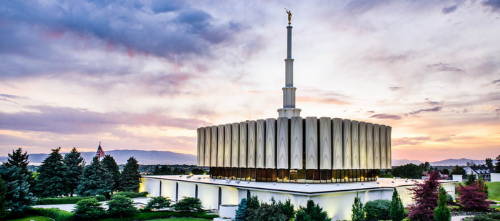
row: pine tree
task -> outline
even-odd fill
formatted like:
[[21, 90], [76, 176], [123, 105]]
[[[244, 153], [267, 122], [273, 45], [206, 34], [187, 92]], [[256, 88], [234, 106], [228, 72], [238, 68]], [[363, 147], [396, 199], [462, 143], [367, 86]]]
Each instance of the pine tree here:
[[5, 204], [6, 208], [13, 213], [22, 213], [33, 204], [34, 200], [33, 194], [30, 190], [29, 176], [18, 166], [13, 166], [7, 167], [3, 166], [0, 170], [0, 174], [2, 178], [6, 181]]
[[33, 173], [28, 170], [29, 158], [29, 154], [28, 156], [27, 152], [23, 152], [22, 148], [19, 148], [15, 150], [10, 154], [8, 154], [8, 159], [6, 160], [8, 161], [3, 164], [6, 168], [9, 168], [16, 167], [20, 169], [20, 173], [27, 175], [28, 179], [29, 186], [30, 192], [33, 192], [35, 181], [32, 175], [32, 174]]
[[247, 206], [247, 202], [246, 198], [243, 198], [238, 206], [238, 208], [236, 212], [235, 220], [238, 221], [245, 221], [247, 216], [248, 216]]
[[429, 172], [429, 178], [423, 183], [418, 184], [410, 190], [413, 192], [413, 198], [415, 202], [410, 208], [409, 216], [411, 220], [418, 221], [426, 221], [433, 220], [433, 215], [434, 209], [437, 204], [438, 193], [439, 183], [438, 181], [439, 175], [437, 171]]
[[81, 154], [75, 149], [77, 148], [73, 148], [71, 151], [64, 156], [64, 164], [65, 164], [67, 168], [65, 176], [65, 187], [66, 185], [65, 193], [71, 196], [73, 196], [80, 181], [81, 175], [83, 174], [84, 164], [84, 160], [81, 156]]
[[315, 204], [313, 200], [308, 200], [306, 208], [302, 207], [297, 211], [295, 221], [327, 221], [331, 220], [327, 217], [327, 215], [326, 211], [323, 211], [322, 208]]
[[110, 198], [110, 194], [112, 190], [113, 185], [112, 178], [111, 174], [105, 171], [102, 166], [100, 161], [99, 161], [98, 157], [94, 157], [91, 164], [85, 167], [80, 183], [77, 188], [78, 195], [87, 196], [104, 195], [108, 198]]
[[358, 195], [357, 193], [352, 206], [352, 217], [351, 215], [352, 221], [364, 221], [365, 219], [365, 212], [363, 206], [363, 204], [360, 199]]
[[451, 214], [449, 209], [447, 206], [447, 193], [444, 188], [440, 187], [439, 190], [439, 194], [438, 199], [437, 206], [434, 211], [434, 220], [437, 221], [450, 221], [451, 219]]
[[108, 172], [111, 174], [114, 184], [112, 188], [113, 192], [114, 191], [118, 190], [120, 181], [120, 175], [119, 168], [116, 162], [112, 156], [108, 155], [106, 155], [101, 162], [102, 162], [103, 168]]
[[43, 197], [56, 197], [64, 194], [66, 189], [65, 182], [66, 178], [67, 168], [63, 161], [63, 156], [59, 153], [61, 148], [53, 149], [49, 155], [42, 163], [38, 170], [39, 174], [37, 177], [35, 189], [38, 196]]
[[500, 173], [500, 156], [499, 154], [496, 158], [495, 171], [495, 173]]
[[7, 187], [5, 182], [0, 176], [0, 217], [2, 217], [5, 213], [5, 205], [6, 197]]
[[392, 199], [390, 209], [389, 211], [392, 221], [400, 221], [404, 219], [405, 218], [405, 214], [404, 207], [401, 200], [399, 195], [396, 189], [395, 188], [393, 192]]
[[141, 176], [138, 170], [139, 166], [137, 161], [134, 157], [130, 157], [127, 161], [127, 162], [122, 172], [120, 182], [120, 190], [124, 191], [128, 191], [137, 192], [139, 188], [140, 180]]

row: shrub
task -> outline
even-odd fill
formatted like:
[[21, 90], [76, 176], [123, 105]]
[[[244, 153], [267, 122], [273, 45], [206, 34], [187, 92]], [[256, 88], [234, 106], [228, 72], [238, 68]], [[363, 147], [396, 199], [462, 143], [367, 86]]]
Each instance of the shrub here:
[[74, 204], [83, 199], [86, 199], [95, 198], [99, 201], [104, 201], [106, 197], [102, 196], [97, 196], [95, 197], [72, 197], [52, 198], [40, 198], [36, 200], [36, 204], [39, 205], [43, 205], [62, 204]]
[[188, 197], [186, 197], [177, 202], [174, 206], [174, 209], [177, 211], [193, 211], [197, 212], [202, 211], [202, 207], [201, 202], [198, 198]]
[[392, 221], [400, 221], [404, 219], [405, 217], [405, 212], [404, 207], [401, 200], [399, 195], [396, 189], [394, 189], [392, 197], [391, 204], [389, 211], [389, 215], [390, 215]]
[[458, 188], [459, 196], [458, 201], [460, 205], [464, 210], [469, 211], [487, 211], [489, 207], [489, 203], [488, 203], [486, 194], [477, 183], [473, 183], [473, 184], [466, 186], [461, 186], [461, 184]]
[[366, 220], [372, 221], [372, 220], [376, 221], [377, 220], [388, 220], [390, 219], [389, 212], [391, 204], [391, 201], [387, 200], [373, 200], [375, 201], [370, 201], [365, 204]]
[[149, 200], [145, 208], [145, 210], [158, 209], [169, 207], [171, 203], [171, 200], [167, 198], [160, 196], [156, 197], [154, 197]]
[[48, 217], [56, 221], [71, 221], [73, 218], [73, 213], [56, 208], [30, 208], [26, 210], [26, 212], [22, 215], [29, 216], [41, 216]]
[[240, 202], [237, 209], [235, 217], [235, 221], [245, 221], [248, 216], [247, 201], [246, 197], [245, 199], [244, 197]]
[[444, 188], [441, 187], [439, 190], [439, 193], [437, 206], [434, 211], [434, 220], [437, 221], [450, 221], [451, 219], [451, 214], [449, 209], [447, 206], [447, 193]]
[[132, 216], [137, 213], [137, 209], [134, 207], [133, 202], [131, 199], [121, 195], [116, 195], [112, 197], [112, 198], [108, 203], [108, 214], [113, 217], [123, 217]]
[[99, 203], [96, 199], [92, 198], [88, 199], [84, 199], [77, 202], [76, 207], [74, 211], [75, 217], [76, 219], [85, 220], [94, 220], [99, 218], [105, 215], [105, 210], [101, 207], [101, 203]]
[[351, 215], [352, 221], [364, 221], [365, 219], [365, 213], [362, 202], [361, 201], [358, 195], [355, 196], [354, 202], [352, 206], [352, 217]]
[[148, 192], [130, 192], [126, 191], [128, 192], [118, 192], [114, 194], [117, 195], [121, 195], [126, 197], [131, 198], [146, 197], [148, 194]]
[[496, 212], [494, 213], [490, 213], [477, 215], [473, 217], [469, 217], [462, 219], [465, 221], [496, 221], [500, 220], [500, 212]]
[[297, 211], [295, 221], [330, 221], [330, 220], [327, 216], [326, 212], [322, 210], [322, 208], [315, 204], [312, 200], [308, 200], [306, 208], [302, 207]]

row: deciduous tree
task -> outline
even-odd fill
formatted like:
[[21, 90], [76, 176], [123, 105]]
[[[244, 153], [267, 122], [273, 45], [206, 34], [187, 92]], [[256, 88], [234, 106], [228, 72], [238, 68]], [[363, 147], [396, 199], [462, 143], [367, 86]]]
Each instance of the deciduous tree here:
[[426, 221], [433, 220], [434, 209], [437, 205], [438, 191], [439, 183], [438, 181], [439, 175], [437, 171], [432, 171], [434, 172], [429, 173], [429, 178], [422, 183], [417, 184], [416, 187], [412, 188], [411, 190], [413, 194], [413, 198], [415, 202], [410, 208], [409, 216], [411, 220], [420, 221]]
[[464, 210], [469, 211], [484, 211], [488, 210], [489, 206], [489, 204], [487, 200], [487, 196], [486, 194], [479, 185], [478, 183], [472, 183], [474, 184], [464, 186], [460, 185], [459, 185], [457, 189], [459, 194], [458, 201], [459, 204]]

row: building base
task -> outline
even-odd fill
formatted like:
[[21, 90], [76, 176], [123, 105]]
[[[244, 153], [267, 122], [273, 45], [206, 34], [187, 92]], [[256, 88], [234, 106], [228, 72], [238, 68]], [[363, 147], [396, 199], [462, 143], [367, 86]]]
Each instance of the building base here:
[[287, 118], [298, 117], [300, 116], [300, 113], [301, 109], [295, 108], [280, 108], [279, 110], [278, 108], [279, 117], [283, 117]]

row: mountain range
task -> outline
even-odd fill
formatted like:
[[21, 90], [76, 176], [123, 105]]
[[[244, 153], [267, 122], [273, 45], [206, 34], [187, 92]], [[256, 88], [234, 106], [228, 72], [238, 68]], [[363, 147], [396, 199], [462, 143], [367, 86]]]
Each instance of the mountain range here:
[[[128, 158], [132, 156], [136, 158], [140, 164], [146, 165], [167, 164], [185, 164], [192, 165], [196, 164], [196, 155], [178, 153], [169, 151], [158, 151], [136, 150], [112, 150], [110, 151], [106, 151], [106, 154], [112, 155], [118, 164], [125, 164]], [[475, 160], [464, 158], [458, 159], [448, 159], [432, 162], [428, 162], [433, 166], [456, 166], [454, 165], [464, 166], [468, 163], [475, 164], [484, 164], [484, 160]], [[48, 154], [30, 154], [29, 160], [31, 164], [36, 165], [42, 163]], [[397, 166], [412, 163], [417, 165], [424, 162], [418, 160], [398, 159], [393, 159], [392, 166]], [[90, 162], [95, 155], [95, 152], [81, 152], [82, 156], [85, 160], [85, 162]], [[7, 156], [0, 156], [0, 162], [3, 162], [7, 160]]]
[[[117, 164], [125, 164], [128, 159], [133, 156], [141, 164], [145, 165], [168, 164], [187, 164], [192, 165], [196, 164], [196, 155], [178, 153], [169, 151], [157, 151], [135, 150], [112, 150], [110, 151], [106, 151], [105, 154], [113, 156]], [[36, 165], [42, 163], [44, 159], [49, 155], [47, 154], [29, 154], [29, 158], [30, 164]], [[92, 158], [95, 156], [96, 152], [81, 152], [82, 157], [84, 158], [85, 162], [91, 162]], [[0, 157], [0, 162], [3, 162], [7, 160], [6, 156]], [[66, 153], [62, 153], [63, 155]]]

